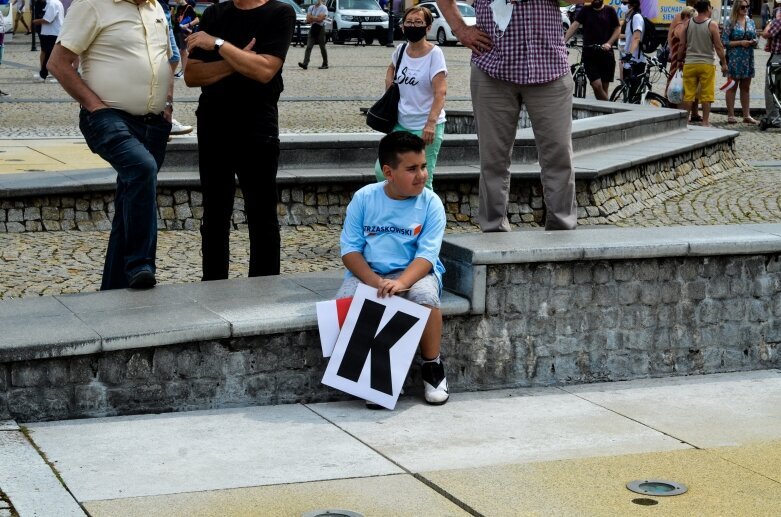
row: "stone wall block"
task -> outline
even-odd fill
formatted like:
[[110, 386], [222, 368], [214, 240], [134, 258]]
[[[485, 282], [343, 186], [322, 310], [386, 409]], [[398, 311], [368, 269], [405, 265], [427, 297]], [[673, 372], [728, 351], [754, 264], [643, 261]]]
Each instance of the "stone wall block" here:
[[189, 202], [190, 197], [188, 191], [183, 189], [178, 189], [173, 194], [174, 200], [176, 204], [185, 204]]
[[175, 212], [176, 218], [182, 220], [186, 219], [191, 218], [193, 214], [189, 205], [187, 204], [180, 204], [175, 206]]
[[74, 405], [79, 414], [86, 416], [104, 416], [112, 412], [107, 399], [107, 390], [106, 386], [99, 382], [94, 382], [89, 384], [76, 386], [74, 388]]
[[7, 218], [8, 222], [24, 222], [24, 209], [17, 209], [15, 208], [7, 210]]
[[120, 385], [126, 380], [126, 369], [128, 356], [127, 358], [127, 353], [113, 354], [98, 358], [98, 372], [97, 381], [104, 383], [110, 386], [116, 385]]
[[173, 207], [174, 202], [174, 198], [172, 195], [164, 194], [158, 194], [157, 199], [157, 203], [158, 207]]
[[751, 299], [747, 301], [747, 318], [749, 322], [762, 322], [767, 321], [769, 317], [768, 302], [767, 300]]

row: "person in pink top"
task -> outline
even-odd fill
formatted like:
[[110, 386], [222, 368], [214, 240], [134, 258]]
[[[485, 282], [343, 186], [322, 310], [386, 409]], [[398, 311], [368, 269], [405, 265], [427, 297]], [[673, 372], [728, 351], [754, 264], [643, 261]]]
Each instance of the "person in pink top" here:
[[477, 22], [475, 26], [467, 26], [457, 8], [455, 0], [436, 0], [439, 8], [461, 43], [472, 50], [471, 71], [471, 94], [478, 135], [481, 174], [480, 178], [478, 221], [484, 232], [511, 231], [507, 215], [510, 187], [510, 164], [522, 103], [526, 106], [531, 122], [538, 153], [546, 212], [545, 226], [547, 230], [574, 229], [577, 223], [574, 172], [572, 164], [572, 98], [573, 84], [561, 24], [561, 16], [557, 0], [516, 0], [505, 2], [474, 0]]

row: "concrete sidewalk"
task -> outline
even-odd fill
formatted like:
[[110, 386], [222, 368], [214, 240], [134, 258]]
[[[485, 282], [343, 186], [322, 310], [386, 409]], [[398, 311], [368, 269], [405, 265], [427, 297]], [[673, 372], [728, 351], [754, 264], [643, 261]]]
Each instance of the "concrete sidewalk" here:
[[[636, 515], [652, 505], [663, 515], [777, 515], [781, 502], [781, 370], [537, 389], [522, 389], [453, 395], [447, 406], [428, 407], [415, 397], [404, 397], [395, 411], [369, 411], [359, 401], [351, 402], [258, 407], [30, 424], [20, 429], [10, 422], [0, 426], [0, 487], [21, 517], [37, 515], [151, 516], [155, 515], [220, 516], [228, 515], [297, 516], [316, 509], [349, 509], [367, 516], [434, 515]], [[689, 492], [676, 497], [651, 497], [627, 491], [626, 482], [656, 478], [685, 484]]]

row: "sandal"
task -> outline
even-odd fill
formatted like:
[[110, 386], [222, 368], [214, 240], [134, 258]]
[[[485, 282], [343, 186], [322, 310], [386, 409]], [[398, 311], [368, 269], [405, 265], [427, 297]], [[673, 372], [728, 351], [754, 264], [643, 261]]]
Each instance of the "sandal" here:
[[744, 117], [743, 120], [744, 123], [755, 125], [759, 123], [757, 120], [751, 117]]
[[692, 115], [690, 118], [690, 122], [702, 122], [703, 118], [699, 115]]
[[727, 122], [727, 124], [736, 124], [737, 122], [738, 121], [734, 118], [736, 117], [728, 117]]

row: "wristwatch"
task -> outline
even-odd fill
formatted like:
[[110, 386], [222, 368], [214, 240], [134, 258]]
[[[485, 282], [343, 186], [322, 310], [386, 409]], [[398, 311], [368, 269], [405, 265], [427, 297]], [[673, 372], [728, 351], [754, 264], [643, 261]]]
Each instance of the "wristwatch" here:
[[222, 38], [218, 38], [215, 40], [214, 47], [214, 51], [219, 52], [222, 46], [225, 42]]
[[169, 107], [173, 112], [173, 102], [169, 100], [168, 100], [165, 102], [164, 109], [168, 109]]

